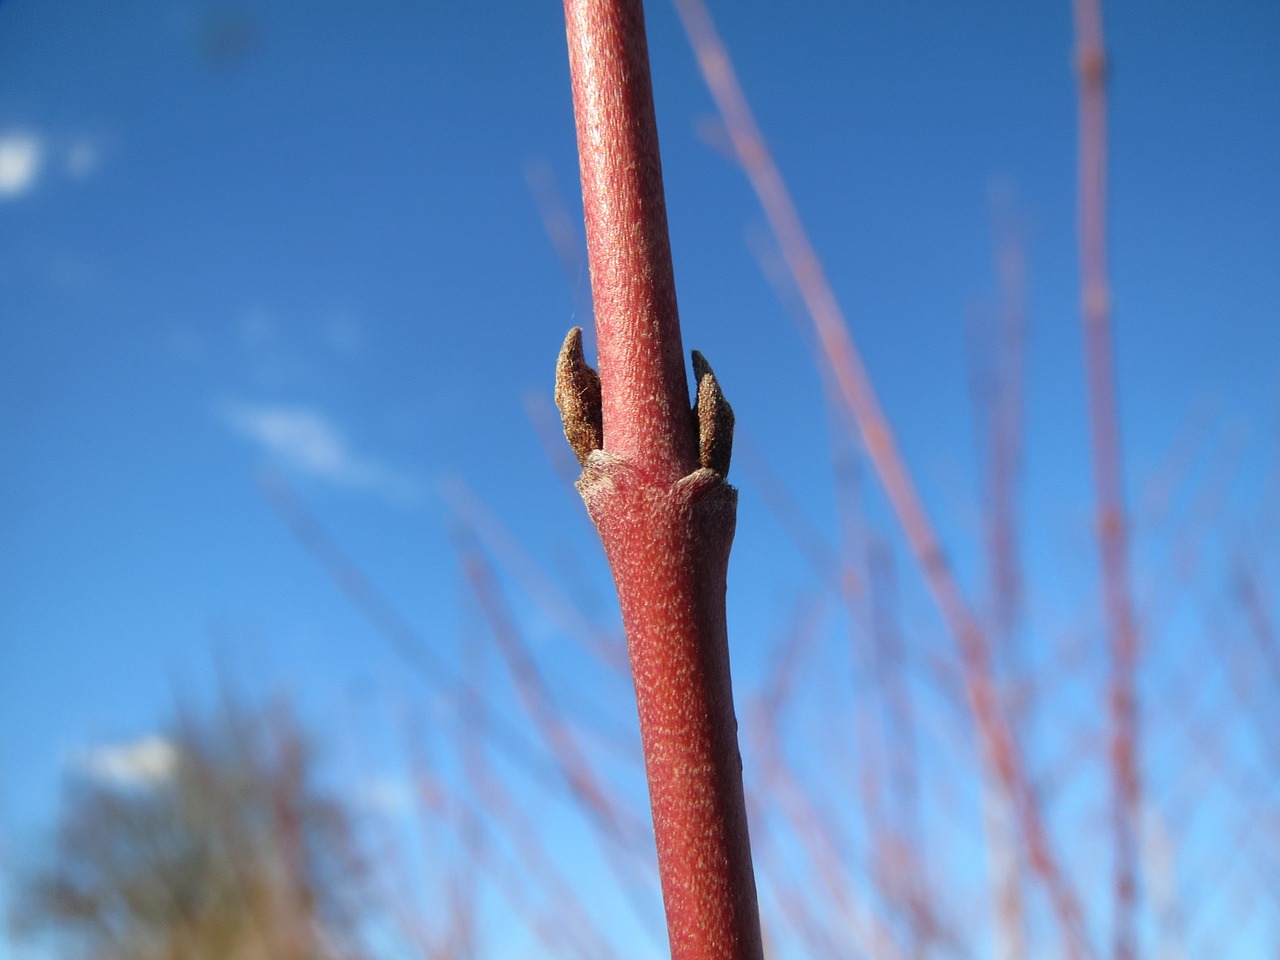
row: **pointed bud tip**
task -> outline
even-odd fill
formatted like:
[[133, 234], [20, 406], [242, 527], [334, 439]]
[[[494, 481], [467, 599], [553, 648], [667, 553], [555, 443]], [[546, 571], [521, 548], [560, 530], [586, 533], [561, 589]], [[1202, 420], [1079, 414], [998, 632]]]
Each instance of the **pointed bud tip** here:
[[725, 397], [710, 365], [699, 351], [693, 350], [692, 355], [696, 384], [696, 394], [693, 412], [698, 440], [698, 460], [701, 467], [712, 469], [722, 475], [727, 475], [731, 458], [734, 421], [733, 411]]
[[583, 350], [582, 328], [574, 326], [564, 340], [557, 362], [554, 395], [556, 404], [560, 411], [566, 436], [580, 464], [584, 466], [590, 453], [603, 448], [602, 406], [599, 374], [585, 362]]
[[584, 360], [583, 345], [583, 332], [581, 326], [574, 326], [568, 332], [563, 342], [558, 361], [558, 366], [574, 360]]
[[714, 373], [705, 357], [697, 350], [691, 351], [693, 368], [696, 382], [700, 383], [704, 376], [710, 375], [714, 378]]

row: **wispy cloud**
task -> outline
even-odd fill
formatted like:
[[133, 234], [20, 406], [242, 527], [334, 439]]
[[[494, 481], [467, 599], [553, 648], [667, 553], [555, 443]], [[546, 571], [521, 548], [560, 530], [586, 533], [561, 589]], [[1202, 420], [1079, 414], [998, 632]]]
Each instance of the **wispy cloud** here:
[[366, 779], [358, 784], [357, 796], [361, 805], [372, 812], [384, 815], [402, 815], [411, 810], [414, 804], [414, 796], [410, 784], [403, 779], [387, 776], [376, 776]]
[[159, 786], [173, 779], [180, 759], [179, 749], [170, 741], [158, 735], [152, 735], [129, 743], [101, 746], [83, 751], [76, 759], [76, 765], [87, 775], [100, 782], [117, 787], [134, 788]]
[[96, 172], [100, 163], [101, 153], [98, 143], [91, 138], [83, 136], [74, 140], [67, 148], [64, 159], [64, 167], [68, 176], [78, 180], [85, 179]]
[[102, 145], [98, 139], [87, 134], [66, 135], [49, 135], [22, 128], [12, 128], [0, 132], [0, 200], [18, 198], [33, 192], [45, 175], [60, 173], [73, 180], [86, 180], [97, 172], [102, 162]]
[[318, 410], [305, 406], [257, 406], [233, 402], [223, 407], [223, 418], [234, 431], [258, 445], [262, 451], [291, 469], [342, 487], [367, 491], [401, 504], [415, 502], [419, 495], [419, 486], [406, 476], [378, 461], [354, 453], [339, 430]]
[[29, 131], [11, 130], [0, 134], [0, 198], [14, 198], [24, 195], [34, 188], [40, 176], [46, 155], [46, 145], [43, 138]]

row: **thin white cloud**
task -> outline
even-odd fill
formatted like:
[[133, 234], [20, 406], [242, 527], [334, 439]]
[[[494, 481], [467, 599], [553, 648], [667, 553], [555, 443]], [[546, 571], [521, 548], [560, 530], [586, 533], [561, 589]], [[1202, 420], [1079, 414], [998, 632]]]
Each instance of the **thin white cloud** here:
[[373, 812], [391, 816], [405, 814], [413, 808], [414, 797], [411, 785], [402, 779], [384, 776], [375, 776], [365, 780], [358, 786], [358, 797], [361, 804], [367, 809]]
[[46, 148], [43, 138], [28, 131], [13, 130], [0, 134], [0, 198], [15, 198], [27, 193], [34, 188], [38, 180], [44, 163]]
[[101, 153], [98, 144], [92, 139], [88, 137], [79, 137], [68, 146], [64, 159], [64, 165], [67, 175], [76, 180], [84, 179], [96, 172], [99, 166]]
[[342, 435], [320, 411], [306, 406], [257, 406], [234, 402], [224, 407], [224, 418], [234, 431], [257, 444], [263, 452], [294, 470], [341, 487], [372, 492], [401, 504], [416, 501], [419, 488], [412, 480], [378, 461], [353, 453]]
[[83, 134], [69, 136], [47, 135], [27, 129], [12, 128], [0, 133], [0, 199], [15, 199], [33, 191], [46, 173], [60, 173], [73, 180], [84, 180], [95, 174], [101, 165], [103, 150], [98, 138]]
[[78, 767], [95, 780], [117, 787], [132, 788], [160, 786], [172, 780], [176, 772], [180, 755], [177, 746], [161, 736], [153, 735], [129, 743], [110, 745], [89, 749], [78, 757]]

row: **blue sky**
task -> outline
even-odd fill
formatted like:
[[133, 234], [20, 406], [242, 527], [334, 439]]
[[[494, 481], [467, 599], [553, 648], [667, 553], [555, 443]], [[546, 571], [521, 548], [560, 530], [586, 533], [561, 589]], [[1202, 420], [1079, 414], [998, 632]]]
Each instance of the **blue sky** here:
[[[576, 501], [551, 468], [525, 403], [547, 405], [555, 354], [589, 287], [584, 262], [561, 268], [529, 185], [529, 170], [553, 182], [580, 232], [575, 146], [561, 13], [558, 4], [262, 3], [47, 4], [6, 0], [0, 10], [0, 794], [10, 843], [49, 822], [64, 768], [95, 748], [152, 735], [182, 690], [203, 698], [213, 688], [215, 648], [251, 690], [289, 689], [312, 717], [341, 716], [361, 690], [380, 702], [426, 694], [287, 532], [255, 486], [255, 469], [271, 463], [430, 644], [452, 663], [468, 614], [440, 484], [461, 480], [545, 569], [581, 568], [607, 614], [608, 587]], [[1028, 567], [1049, 620], [1068, 621], [1097, 597], [1087, 519], [1091, 503], [1074, 238], [1075, 113], [1070, 4], [764, 4], [754, 1], [711, 8], [931, 509], [968, 587], [978, 590], [980, 542], [964, 318], [995, 300], [990, 196], [1012, 192], [1025, 227], [1029, 281], [1024, 535]], [[1280, 355], [1280, 6], [1255, 2], [1105, 5], [1112, 74], [1111, 232], [1120, 406], [1130, 496], [1139, 500], [1191, 410], [1210, 409], [1212, 429], [1243, 444], [1221, 555], [1258, 533]], [[830, 531], [835, 515], [820, 382], [805, 346], [759, 269], [746, 239], [763, 221], [743, 176], [700, 135], [713, 111], [673, 9], [650, 3], [649, 34], [685, 344], [707, 354], [736, 410], [741, 434], [778, 472], [814, 523]], [[740, 466], [743, 494], [731, 578], [730, 620], [740, 691], [756, 687], [770, 636], [812, 576]], [[571, 679], [584, 670], [581, 651], [514, 586], [516, 608], [547, 668]], [[903, 573], [904, 604], [923, 635], [939, 631], [914, 574]], [[1139, 583], [1159, 582], [1167, 547], [1141, 541]], [[368, 723], [369, 749], [393, 766], [394, 737]], [[871, 521], [892, 538], [887, 511], [872, 494]]]

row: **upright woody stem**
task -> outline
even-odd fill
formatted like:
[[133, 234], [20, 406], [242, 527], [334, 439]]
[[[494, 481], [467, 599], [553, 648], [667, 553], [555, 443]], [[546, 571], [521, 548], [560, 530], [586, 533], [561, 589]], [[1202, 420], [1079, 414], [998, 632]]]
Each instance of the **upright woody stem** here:
[[1128, 523], [1125, 506], [1118, 407], [1116, 395], [1107, 246], [1107, 136], [1106, 63], [1100, 0], [1074, 0], [1078, 69], [1079, 136], [1078, 152], [1079, 234], [1086, 373], [1103, 594], [1112, 671], [1109, 686], [1111, 730], [1114, 925], [1112, 943], [1114, 960], [1134, 960], [1138, 954], [1140, 831], [1143, 810], [1140, 765], [1137, 691], [1138, 637], [1133, 608]]
[[672, 960], [759, 960], [763, 957], [731, 690], [725, 609], [727, 566], [736, 520], [737, 491], [726, 482], [734, 417], [706, 360], [693, 353], [697, 395], [691, 411], [679, 326], [641, 0], [564, 0], [599, 355], [599, 375], [584, 362], [580, 329], [569, 332], [557, 366], [556, 395], [569, 441], [584, 469], [577, 486], [601, 536], [618, 592], [634, 676]]

